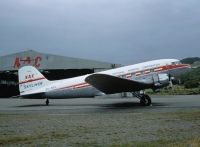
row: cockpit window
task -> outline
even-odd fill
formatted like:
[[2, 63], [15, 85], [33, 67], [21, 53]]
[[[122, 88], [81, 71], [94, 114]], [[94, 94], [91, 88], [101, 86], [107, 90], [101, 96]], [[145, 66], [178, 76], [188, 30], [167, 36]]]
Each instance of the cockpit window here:
[[172, 65], [177, 65], [182, 63], [179, 61], [175, 61], [177, 62], [172, 62]]

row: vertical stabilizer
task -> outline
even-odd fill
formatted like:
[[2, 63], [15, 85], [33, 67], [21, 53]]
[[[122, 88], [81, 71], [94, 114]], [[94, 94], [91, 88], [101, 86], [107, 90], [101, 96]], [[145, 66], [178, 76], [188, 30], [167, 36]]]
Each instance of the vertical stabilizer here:
[[50, 82], [34, 67], [30, 66], [25, 66], [21, 68], [20, 68], [18, 72], [19, 80], [19, 87], [20, 95], [32, 94], [35, 93], [44, 92], [44, 88], [42, 88]]

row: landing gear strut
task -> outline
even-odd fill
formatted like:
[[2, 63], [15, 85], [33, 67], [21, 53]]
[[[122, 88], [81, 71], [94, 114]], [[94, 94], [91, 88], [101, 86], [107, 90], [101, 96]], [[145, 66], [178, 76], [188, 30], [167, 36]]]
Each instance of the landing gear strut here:
[[140, 104], [144, 106], [150, 106], [151, 104], [151, 99], [148, 95], [144, 94], [140, 94], [139, 92], [132, 92], [133, 96], [137, 97], [140, 101]]
[[45, 99], [47, 100], [45, 102], [48, 107], [49, 104], [49, 99]]

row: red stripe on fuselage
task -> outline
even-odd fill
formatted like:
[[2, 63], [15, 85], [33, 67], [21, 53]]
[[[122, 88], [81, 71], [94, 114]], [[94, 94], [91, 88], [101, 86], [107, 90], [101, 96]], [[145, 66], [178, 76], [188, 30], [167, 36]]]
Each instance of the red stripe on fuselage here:
[[[176, 65], [167, 65], [154, 68], [153, 67], [154, 72], [158, 72], [157, 73], [169, 70], [177, 69], [184, 68], [190, 68], [191, 66], [187, 64], [178, 64]], [[149, 71], [152, 69], [144, 69], [146, 70], [137, 71], [133, 73], [129, 73], [125, 75], [129, 75], [131, 74], [136, 76], [147, 75], [153, 72]], [[124, 75], [119, 75], [119, 77], [124, 76]], [[144, 74], [141, 73], [144, 72]]]
[[19, 84], [23, 84], [32, 82], [45, 79], [45, 77], [40, 77], [42, 78], [32, 79], [25, 81], [19, 82]]
[[[183, 68], [188, 68], [191, 66], [187, 64], [179, 64], [177, 65], [169, 65], [157, 67], [154, 69], [160, 69], [157, 71], [153, 71], [156, 72], [163, 72], [163, 71], [176, 69]], [[89, 84], [84, 82], [84, 83], [75, 84], [73, 85], [60, 88], [59, 88], [60, 90], [65, 89], [72, 88], [73, 90], [76, 89], [84, 88], [92, 86]], [[137, 71], [137, 72], [125, 74], [126, 75], [116, 75], [120, 77], [123, 76], [128, 76], [125, 78], [129, 79], [132, 77], [129, 75], [134, 74], [134, 75], [137, 76], [143, 75], [140, 73], [143, 71]], [[149, 73], [144, 74], [145, 76], [151, 73], [152, 72], [147, 72]], [[150, 69], [145, 69], [145, 71], [150, 71]], [[135, 74], [139, 74], [137, 75], [135, 75]]]
[[90, 84], [86, 83], [81, 83], [73, 85], [60, 88], [61, 89], [68, 89], [69, 88], [78, 89], [91, 86]]
[[[161, 72], [169, 70], [177, 69], [182, 68], [188, 68], [191, 66], [187, 64], [179, 64], [177, 65], [169, 65], [157, 67], [154, 69], [160, 69], [157, 71], [153, 71], [156, 72]], [[92, 86], [87, 83], [80, 83], [78, 84], [77, 84], [61, 88], [59, 89], [63, 89], [70, 88], [77, 89], [84, 88]], [[126, 76], [127, 79], [130, 79], [131, 78], [130, 74], [136, 74], [136, 76], [138, 76], [142, 75], [141, 72], [143, 71], [136, 71], [138, 72], [130, 73], [129, 73], [125, 75], [117, 75], [118, 77], [125, 76]], [[152, 72], [147, 72], [149, 73], [145, 73], [145, 75], [147, 75]], [[146, 69], [145, 71], [150, 71], [150, 69]]]

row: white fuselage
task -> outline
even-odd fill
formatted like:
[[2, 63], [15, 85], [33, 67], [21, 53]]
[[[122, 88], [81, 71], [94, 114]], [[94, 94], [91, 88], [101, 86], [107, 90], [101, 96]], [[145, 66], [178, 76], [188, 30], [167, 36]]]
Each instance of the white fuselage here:
[[[137, 64], [118, 68], [105, 71], [99, 72], [98, 73], [110, 75], [128, 79], [133, 80], [145, 80], [144, 76], [145, 77], [146, 77], [152, 74], [159, 73], [166, 73], [171, 74], [178, 69], [180, 70], [183, 69], [188, 68], [188, 65], [179, 63], [179, 60], [173, 59], [163, 59], [159, 60], [156, 60]], [[95, 88], [89, 84], [85, 82], [86, 77], [87, 77], [92, 74], [88, 74], [90, 75], [86, 75], [67, 79], [62, 80], [52, 81], [47, 85], [43, 87], [41, 91], [45, 92], [45, 96], [48, 98], [64, 98], [83, 97], [91, 97], [99, 95], [102, 95], [103, 93]], [[36, 90], [37, 91], [33, 91], [33, 93], [38, 91]]]

